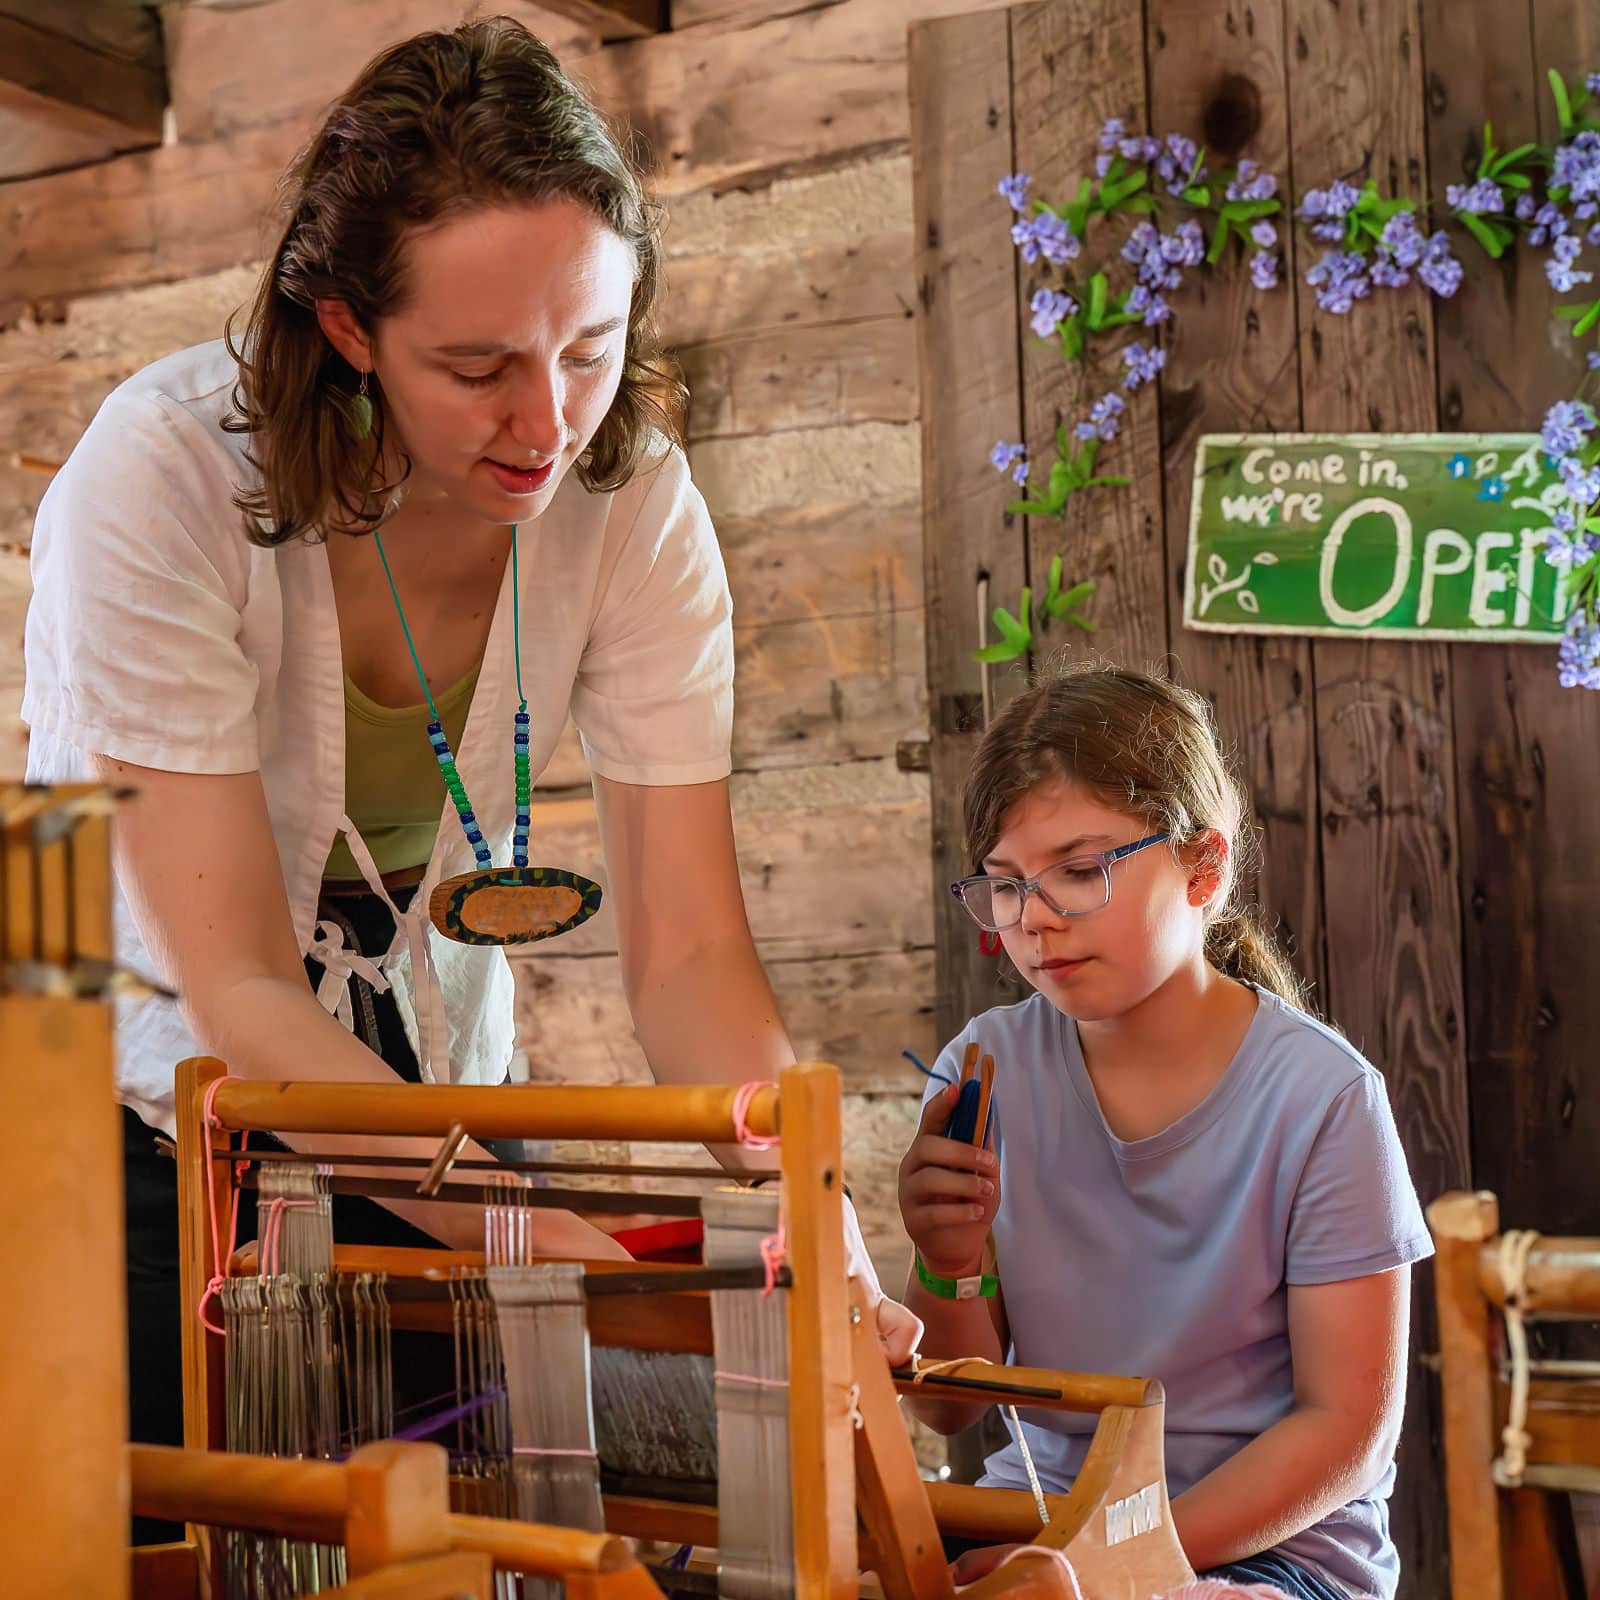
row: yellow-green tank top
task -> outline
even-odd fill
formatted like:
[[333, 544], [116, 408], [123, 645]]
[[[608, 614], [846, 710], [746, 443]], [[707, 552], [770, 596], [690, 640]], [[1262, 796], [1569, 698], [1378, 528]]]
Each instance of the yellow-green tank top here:
[[[347, 674], [344, 679], [345, 717], [345, 811], [366, 844], [381, 875], [426, 864], [431, 854], [447, 792], [426, 732], [432, 714], [426, 704], [395, 708], [379, 705], [359, 689]], [[441, 722], [453, 751], [458, 751], [479, 669], [475, 668], [436, 699]], [[358, 881], [363, 877], [342, 834], [336, 839], [324, 869], [325, 881]]]

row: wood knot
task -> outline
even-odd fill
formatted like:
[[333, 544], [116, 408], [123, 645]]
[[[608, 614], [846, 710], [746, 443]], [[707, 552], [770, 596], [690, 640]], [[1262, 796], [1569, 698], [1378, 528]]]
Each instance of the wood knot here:
[[1240, 73], [1230, 72], [1222, 76], [1208, 101], [1203, 117], [1205, 145], [1218, 156], [1231, 159], [1246, 147], [1259, 131], [1262, 119], [1262, 97], [1254, 81]]

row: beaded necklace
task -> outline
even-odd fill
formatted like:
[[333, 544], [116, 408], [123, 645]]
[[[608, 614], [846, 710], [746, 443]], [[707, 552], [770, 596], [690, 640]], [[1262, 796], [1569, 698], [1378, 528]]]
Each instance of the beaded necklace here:
[[374, 538], [413, 664], [431, 715], [426, 734], [477, 865], [475, 870], [441, 881], [429, 899], [430, 919], [445, 936], [468, 944], [516, 944], [549, 938], [572, 929], [593, 915], [601, 903], [601, 888], [590, 879], [564, 869], [528, 866], [527, 854], [531, 814], [530, 718], [522, 683], [520, 657], [520, 599], [517, 528], [513, 526], [511, 544], [514, 664], [519, 706], [514, 718], [515, 816], [511, 867], [496, 869], [449, 745], [410, 630], [380, 534], [374, 529]]

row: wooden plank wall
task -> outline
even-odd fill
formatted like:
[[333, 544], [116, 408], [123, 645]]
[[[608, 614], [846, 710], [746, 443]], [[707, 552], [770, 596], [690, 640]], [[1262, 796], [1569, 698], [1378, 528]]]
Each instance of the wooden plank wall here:
[[[918, 416], [906, 26], [917, 18], [972, 9], [965, 0], [846, 0], [795, 8], [775, 0], [678, 0], [672, 34], [602, 47], [571, 23], [522, 0], [482, 5], [529, 21], [604, 103], [645, 133], [669, 213], [667, 329], [692, 387], [691, 463], [719, 526], [737, 609], [736, 824], [753, 924], [799, 1049], [840, 1061], [851, 1089], [845, 1119], [853, 1185], [887, 1281], [903, 1279], [906, 1259], [892, 1188], [920, 1081], [898, 1052], [935, 1050], [933, 925], [927, 904], [929, 833]], [[326, 103], [375, 51], [400, 36], [458, 19], [465, 0], [277, 0], [247, 9], [164, 8], [173, 137], [159, 149], [0, 184], [0, 772], [19, 772], [25, 752], [15, 721], [29, 528], [47, 477], [18, 464], [21, 455], [60, 460], [114, 384], [165, 351], [212, 337], [247, 294], [269, 237], [273, 184]], [[572, 941], [520, 964], [522, 1037], [535, 1075], [617, 1082], [644, 1071], [618, 990], [614, 940], [603, 916]], [[551, 854], [596, 868], [599, 852], [582, 757], [569, 737], [543, 782], [537, 827]]]
[[[1600, 803], [1593, 780], [1600, 697], [1558, 688], [1550, 650], [1195, 635], [1180, 627], [1194, 445], [1206, 431], [1533, 429], [1550, 401], [1573, 393], [1582, 364], [1551, 331], [1551, 292], [1532, 260], [1493, 265], [1466, 244], [1467, 283], [1456, 301], [1436, 306], [1422, 290], [1380, 291], [1348, 318], [1324, 315], [1299, 277], [1313, 258], [1299, 241], [1288, 289], [1259, 295], [1241, 268], [1184, 287], [1158, 392], [1140, 392], [1105, 469], [1137, 476], [1132, 491], [1075, 504], [1066, 532], [1069, 578], [1095, 577], [1098, 633], [1078, 649], [1143, 665], [1168, 653], [1177, 673], [1209, 696], [1247, 774], [1265, 855], [1258, 893], [1325, 1011], [1384, 1071], [1415, 1179], [1425, 1199], [1468, 1180], [1498, 1190], [1508, 1222], [1550, 1230], [1592, 1230], [1600, 1203], [1591, 1167], [1600, 1120], [1600, 1070], [1592, 1051], [1600, 1003], [1580, 956], [1600, 885]], [[916, 212], [924, 299], [925, 449], [958, 432], [971, 396], [927, 388], [930, 358], [962, 342], [961, 309], [927, 292], [988, 247], [941, 224], [974, 213], [990, 235], [1005, 236], [997, 167], [971, 174], [938, 154], [1004, 143], [995, 121], [1011, 115], [1015, 169], [1033, 173], [1036, 193], [1061, 197], [1089, 166], [1101, 118], [1203, 138], [1222, 163], [1246, 153], [1302, 190], [1370, 172], [1388, 189], [1437, 194], [1475, 165], [1486, 116], [1508, 144], [1550, 129], [1543, 70], [1577, 71], [1600, 51], [1596, 13], [1572, 0], [1464, 7], [1410, 0], [1374, 7], [1149, 0], [1143, 15], [1101, 0], [1052, 0], [1010, 10], [1008, 42], [987, 18], [990, 54], [1011, 59], [1011, 78], [987, 97], [987, 122], [945, 126], [942, 145], [918, 146]], [[1013, 527], [995, 501], [973, 497], [958, 531], [929, 492], [926, 528], [932, 705], [968, 687], [972, 585], [981, 567], [1008, 573], [1000, 598], [1014, 604], [1018, 565], [1039, 585], [1060, 530]], [[1392, 1519], [1412, 1596], [1441, 1600], [1449, 1593], [1436, 1383], [1423, 1357], [1433, 1346], [1431, 1273], [1415, 1273], [1410, 1399]], [[1011, 310], [1023, 351], [1017, 394], [1032, 454], [1108, 385], [1106, 359], [1078, 379], [1025, 326], [1034, 275], [1020, 266]], [[937, 77], [961, 65], [954, 22], [913, 29], [913, 102], [970, 93], [969, 83]], [[940, 949], [941, 1024], [963, 1021], [985, 978], [981, 960], [955, 941]], [[971, 740], [934, 716], [932, 770], [939, 775]], [[960, 819], [937, 786], [933, 798], [936, 844]], [[985, 397], [991, 420], [1008, 415], [1004, 391]], [[986, 425], [968, 451], [1014, 434]], [[951, 482], [968, 464], [940, 461], [936, 470]]]

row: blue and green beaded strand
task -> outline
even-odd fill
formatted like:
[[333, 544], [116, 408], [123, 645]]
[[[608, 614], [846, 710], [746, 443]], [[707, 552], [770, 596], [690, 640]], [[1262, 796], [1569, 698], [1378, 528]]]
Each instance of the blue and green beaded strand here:
[[[480, 869], [492, 870], [492, 859], [452, 753], [416, 649], [379, 532], [374, 529], [374, 537], [413, 663], [432, 717], [426, 732], [447, 790]], [[514, 746], [515, 752], [516, 806], [513, 866], [526, 868], [531, 798], [531, 769], [529, 751], [529, 720], [520, 672], [520, 620], [518, 603], [517, 530], [513, 525], [512, 546], [514, 626], [514, 656], [520, 705], [515, 720]]]
[[514, 718], [515, 821], [513, 836], [513, 867], [527, 867], [528, 844], [531, 819], [531, 766], [529, 750], [530, 722], [520, 671], [520, 585], [518, 567], [517, 529], [513, 525], [512, 544], [512, 566], [514, 657], [519, 706]]

